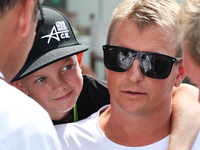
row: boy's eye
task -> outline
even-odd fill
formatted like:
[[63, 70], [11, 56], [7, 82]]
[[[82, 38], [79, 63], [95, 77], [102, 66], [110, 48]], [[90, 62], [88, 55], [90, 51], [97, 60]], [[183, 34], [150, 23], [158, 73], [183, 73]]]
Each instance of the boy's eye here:
[[47, 77], [42, 77], [38, 79], [37, 78], [36, 82], [41, 82], [45, 80], [46, 78]]
[[66, 66], [63, 68], [63, 72], [64, 71], [71, 69], [72, 66], [70, 65]]

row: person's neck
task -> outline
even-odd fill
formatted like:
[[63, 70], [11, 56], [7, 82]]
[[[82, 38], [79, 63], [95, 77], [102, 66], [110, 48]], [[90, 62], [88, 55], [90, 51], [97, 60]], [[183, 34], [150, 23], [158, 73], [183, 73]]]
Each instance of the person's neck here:
[[99, 125], [102, 131], [106, 136], [108, 138], [112, 141], [118, 144], [126, 146], [143, 146], [151, 144], [156, 142], [164, 138], [170, 134], [171, 124], [170, 126], [171, 116], [171, 112], [170, 108], [163, 110], [155, 112], [151, 112], [147, 114], [137, 115], [130, 114], [126, 114], [121, 111], [110, 107], [100, 115], [99, 120]]

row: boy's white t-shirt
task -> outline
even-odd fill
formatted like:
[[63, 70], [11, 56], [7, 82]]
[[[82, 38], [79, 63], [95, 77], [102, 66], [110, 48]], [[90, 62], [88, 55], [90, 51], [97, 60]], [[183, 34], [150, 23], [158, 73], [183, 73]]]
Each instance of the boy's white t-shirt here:
[[[99, 111], [93, 114], [89, 117], [88, 118], [81, 121], [75, 122], [77, 123], [70, 123], [66, 124], [58, 125], [55, 126], [56, 129], [62, 145], [63, 149], [72, 150], [90, 150], [88, 149], [95, 150], [166, 150], [169, 142], [169, 139], [170, 135], [169, 135], [163, 139], [155, 143], [146, 146], [134, 147], [123, 146], [115, 143], [108, 139], [101, 130], [98, 123], [98, 119], [100, 112], [104, 111], [110, 106], [108, 105], [103, 107], [99, 110]], [[199, 134], [191, 150], [200, 150], [200, 136]]]

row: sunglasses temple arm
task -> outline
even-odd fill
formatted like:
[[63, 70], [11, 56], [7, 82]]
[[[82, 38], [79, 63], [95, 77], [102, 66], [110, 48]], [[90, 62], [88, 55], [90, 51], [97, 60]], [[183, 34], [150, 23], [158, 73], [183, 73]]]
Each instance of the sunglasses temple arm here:
[[177, 62], [183, 61], [183, 58], [176, 58], [177, 60]]

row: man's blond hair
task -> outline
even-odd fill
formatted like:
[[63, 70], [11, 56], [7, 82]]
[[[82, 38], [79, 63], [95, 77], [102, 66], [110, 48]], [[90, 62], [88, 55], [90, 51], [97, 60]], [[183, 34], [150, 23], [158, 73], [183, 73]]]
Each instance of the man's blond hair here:
[[[113, 14], [109, 28], [107, 38], [107, 44], [110, 44], [110, 40], [112, 35], [115, 31], [116, 25], [119, 21], [131, 21], [136, 22], [142, 31], [146, 26], [148, 26], [152, 24], [157, 24], [161, 26], [167, 26], [175, 28], [175, 21], [177, 18], [178, 12], [180, 8], [180, 5], [174, 0], [127, 0], [123, 2], [114, 10]], [[177, 46], [177, 55], [179, 58], [181, 54], [181, 50], [180, 46]], [[174, 38], [175, 40], [175, 35]]]

